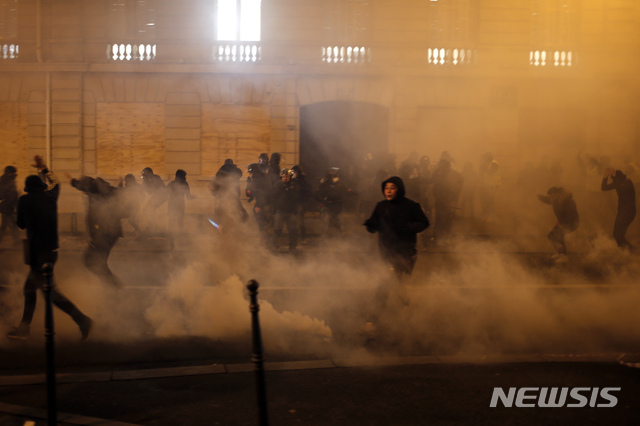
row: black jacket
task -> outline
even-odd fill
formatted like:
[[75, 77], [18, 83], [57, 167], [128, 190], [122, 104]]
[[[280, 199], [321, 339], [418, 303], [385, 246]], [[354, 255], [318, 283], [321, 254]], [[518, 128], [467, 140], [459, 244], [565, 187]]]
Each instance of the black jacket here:
[[377, 203], [371, 216], [364, 223], [368, 231], [372, 233], [379, 232], [379, 245], [383, 255], [399, 255], [409, 257], [415, 255], [417, 238], [416, 234], [426, 229], [430, 224], [419, 203], [405, 197], [405, 189], [403, 181], [398, 177], [394, 176], [382, 182], [382, 188], [383, 194], [386, 183], [394, 183], [399, 190], [396, 196], [392, 201], [385, 200]]
[[77, 189], [87, 194], [88, 198], [87, 227], [93, 244], [113, 244], [122, 234], [121, 218], [125, 215], [123, 210], [124, 206], [119, 203], [120, 199], [117, 195], [119, 190], [112, 186], [107, 182], [100, 178], [92, 178], [87, 176], [83, 176], [79, 179], [72, 179], [71, 185]]
[[615, 189], [618, 196], [618, 213], [624, 215], [636, 215], [636, 208], [635, 189], [633, 183], [620, 171], [616, 171], [616, 176], [613, 178], [611, 183], [608, 183], [608, 178], [604, 178], [601, 185], [601, 190], [606, 191]]
[[296, 208], [300, 201], [300, 189], [298, 184], [293, 179], [288, 182], [279, 181], [275, 183], [272, 188], [271, 198], [272, 200], [274, 211], [280, 211], [290, 213], [295, 212]]
[[17, 212], [17, 225], [22, 229], [26, 229], [29, 243], [32, 267], [39, 255], [58, 249], [57, 208], [57, 201], [59, 194], [59, 184], [54, 174], [46, 169], [43, 169], [40, 174], [45, 176], [49, 184], [48, 188], [44, 183], [42, 188], [33, 188], [26, 194], [20, 197], [18, 201]]
[[579, 217], [576, 204], [572, 196], [571, 192], [560, 187], [559, 186], [560, 192], [556, 198], [552, 200], [550, 196], [544, 196], [540, 197], [541, 201], [547, 204], [551, 204], [559, 224], [572, 231], [578, 228], [579, 224]]

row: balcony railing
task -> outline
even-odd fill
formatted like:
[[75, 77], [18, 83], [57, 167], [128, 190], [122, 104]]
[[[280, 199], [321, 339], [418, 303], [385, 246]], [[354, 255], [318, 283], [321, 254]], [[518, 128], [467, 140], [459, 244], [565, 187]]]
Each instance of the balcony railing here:
[[562, 68], [563, 67], [571, 67], [573, 64], [573, 51], [547, 50], [536, 50], [534, 51], [530, 51], [529, 56], [529, 62], [531, 66], [538, 67], [543, 67], [550, 66]]
[[213, 57], [215, 61], [222, 62], [253, 63], [257, 62], [261, 60], [261, 46], [257, 43], [230, 42], [228, 43], [219, 43], [214, 46], [213, 51]]
[[322, 59], [323, 63], [336, 64], [363, 64], [371, 62], [371, 49], [363, 46], [322, 46]]
[[17, 44], [0, 44], [0, 59], [5, 60], [17, 59], [19, 55], [19, 45]]
[[117, 61], [153, 61], [156, 57], [156, 45], [140, 43], [138, 44], [109, 44], [107, 47], [107, 56], [110, 60]]
[[427, 51], [427, 59], [429, 64], [436, 65], [466, 65], [471, 64], [475, 57], [474, 51], [472, 49], [460, 48], [429, 48]]

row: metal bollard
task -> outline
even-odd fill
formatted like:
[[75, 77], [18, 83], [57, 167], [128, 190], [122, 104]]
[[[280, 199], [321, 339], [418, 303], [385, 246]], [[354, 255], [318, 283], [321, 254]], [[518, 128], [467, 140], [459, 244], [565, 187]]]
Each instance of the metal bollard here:
[[257, 294], [259, 285], [257, 281], [251, 280], [247, 285], [250, 297], [250, 311], [252, 315], [253, 354], [252, 359], [254, 367], [256, 382], [258, 408], [259, 412], [259, 421], [261, 426], [268, 426], [268, 420], [266, 390], [266, 386], [264, 370], [264, 365], [263, 350], [259, 319], [258, 315], [259, 307], [257, 300]]
[[43, 274], [45, 281], [43, 288], [45, 303], [45, 337], [46, 359], [47, 404], [47, 425], [52, 426], [57, 425], [56, 388], [55, 357], [53, 308], [52, 303], [51, 293], [53, 289], [53, 263], [45, 263], [42, 267]]

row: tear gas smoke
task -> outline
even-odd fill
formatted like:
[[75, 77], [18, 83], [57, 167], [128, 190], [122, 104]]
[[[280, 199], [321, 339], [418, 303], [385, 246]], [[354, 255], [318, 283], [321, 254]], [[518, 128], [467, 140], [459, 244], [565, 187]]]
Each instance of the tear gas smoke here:
[[[392, 279], [392, 274], [376, 253], [376, 236], [366, 234], [355, 217], [344, 236], [329, 238], [307, 249], [302, 257], [274, 254], [264, 248], [252, 217], [245, 221], [225, 225], [220, 233], [204, 221], [198, 231], [186, 234], [173, 252], [146, 249], [127, 239], [118, 243], [111, 259], [111, 268], [126, 284], [121, 290], [106, 287], [82, 266], [77, 252], [62, 252], [55, 273], [60, 290], [97, 322], [90, 340], [134, 343], [142, 339], [159, 339], [183, 336], [198, 336], [220, 341], [250, 338], [250, 316], [244, 286], [250, 278], [260, 281], [260, 314], [266, 353], [313, 354], [360, 358], [372, 355], [363, 351], [363, 340], [356, 332], [367, 315], [376, 286]], [[406, 283], [412, 297], [409, 307], [390, 299], [390, 308], [380, 320], [387, 332], [380, 354], [457, 354], [538, 352], [633, 351], [640, 342], [640, 329], [636, 304], [640, 291], [636, 283], [640, 265], [639, 258], [617, 248], [609, 235], [582, 228], [568, 238], [569, 251], [579, 259], [570, 267], [560, 268], [535, 262], [536, 257], [551, 250], [545, 235], [554, 223], [553, 213], [543, 203], [509, 203], [506, 193], [497, 205], [510, 205], [498, 214], [499, 221], [492, 239], [455, 237], [444, 250], [420, 251], [416, 270]], [[6, 330], [17, 322], [22, 309], [21, 286], [25, 277], [7, 269], [2, 277], [9, 290], [4, 296], [6, 308], [0, 319]], [[60, 339], [77, 339], [77, 328], [67, 317], [56, 313], [56, 327]], [[35, 329], [43, 322], [40, 302], [33, 323]], [[40, 344], [35, 338], [27, 344]]]

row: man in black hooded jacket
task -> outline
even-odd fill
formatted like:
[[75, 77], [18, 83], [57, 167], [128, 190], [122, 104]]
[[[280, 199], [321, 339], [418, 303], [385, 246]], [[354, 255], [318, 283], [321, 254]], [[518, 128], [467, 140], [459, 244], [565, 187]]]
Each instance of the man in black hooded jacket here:
[[[49, 185], [45, 184], [40, 176], [32, 175], [27, 177], [24, 190], [27, 194], [19, 198], [17, 209], [17, 225], [22, 229], [27, 229], [28, 249], [25, 254], [25, 261], [30, 265], [30, 271], [23, 289], [25, 303], [22, 320], [17, 328], [7, 334], [8, 338], [24, 340], [30, 336], [30, 325], [32, 321], [37, 299], [37, 289], [44, 285], [43, 265], [47, 263], [54, 265], [58, 257], [57, 202], [59, 194], [59, 183], [54, 174], [48, 170], [40, 156], [35, 156], [36, 167], [39, 171], [40, 175], [48, 180]], [[79, 327], [82, 335], [82, 340], [86, 340], [91, 330], [93, 322], [90, 318], [82, 313], [76, 306], [57, 290], [54, 282], [51, 291], [51, 300], [54, 305], [72, 317]]]
[[364, 224], [370, 233], [379, 232], [379, 245], [382, 257], [390, 263], [399, 279], [404, 274], [411, 275], [416, 261], [416, 249], [417, 233], [424, 231], [430, 224], [419, 203], [405, 197], [405, 187], [401, 178], [394, 176], [382, 181], [382, 191], [385, 199], [377, 204], [370, 218], [366, 220]]
[[370, 218], [363, 223], [369, 233], [379, 233], [379, 246], [382, 257], [390, 263], [398, 280], [395, 286], [391, 283], [380, 286], [376, 293], [373, 314], [369, 321], [362, 331], [369, 334], [375, 330], [375, 322], [384, 309], [389, 295], [394, 288], [398, 296], [406, 306], [409, 301], [400, 280], [404, 274], [411, 275], [417, 258], [416, 244], [417, 240], [417, 233], [424, 231], [430, 224], [419, 203], [405, 197], [405, 187], [401, 178], [394, 176], [382, 181], [382, 191], [385, 199], [377, 204]]

